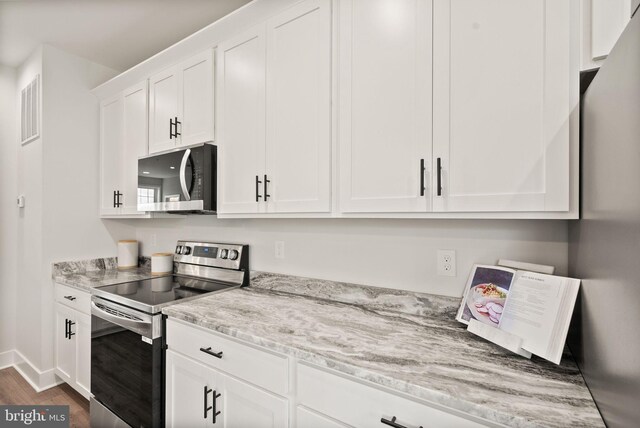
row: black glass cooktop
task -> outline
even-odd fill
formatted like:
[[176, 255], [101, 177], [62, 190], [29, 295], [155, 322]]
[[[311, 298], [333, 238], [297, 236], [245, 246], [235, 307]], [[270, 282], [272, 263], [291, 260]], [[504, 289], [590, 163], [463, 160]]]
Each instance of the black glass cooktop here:
[[236, 288], [239, 286], [195, 278], [173, 275], [99, 287], [93, 289], [93, 294], [112, 301], [152, 314], [159, 313], [162, 308], [178, 301], [202, 296], [209, 293]]

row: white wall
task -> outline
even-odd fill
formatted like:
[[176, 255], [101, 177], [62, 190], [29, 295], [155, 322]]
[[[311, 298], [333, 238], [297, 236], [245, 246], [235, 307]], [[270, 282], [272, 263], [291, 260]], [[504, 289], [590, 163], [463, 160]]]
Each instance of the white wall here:
[[[184, 219], [160, 219], [129, 221], [137, 230], [137, 237], [142, 243], [142, 254], [147, 255], [157, 251], [173, 251], [177, 239], [193, 239], [250, 244], [250, 269], [282, 273], [453, 296], [460, 296], [473, 263], [494, 263], [500, 258], [555, 265], [560, 275], [567, 272], [567, 221], [535, 220], [437, 220], [343, 219], [280, 219], [220, 220], [210, 216], [191, 216]], [[457, 257], [457, 277], [436, 276], [436, 249], [455, 249]], [[277, 240], [285, 242], [285, 259], [275, 259], [274, 247]]]
[[[41, 126], [40, 137], [23, 146], [18, 142], [18, 193], [25, 196], [25, 208], [19, 211], [17, 257], [17, 292], [16, 307], [20, 308], [16, 317], [16, 348], [29, 360], [40, 368], [41, 318], [41, 275], [43, 262], [42, 255], [42, 136], [44, 131]], [[18, 70], [15, 103], [16, 112], [20, 112], [20, 91], [40, 73], [42, 83], [42, 49], [37, 49]]]
[[100, 221], [98, 216], [99, 208], [98, 198], [99, 108], [98, 100], [88, 91], [117, 73], [112, 70], [46, 45], [37, 50], [18, 71], [18, 92], [36, 73], [41, 73], [42, 95], [42, 122], [40, 138], [19, 148], [18, 179], [20, 192], [26, 196], [26, 207], [20, 211], [18, 230], [18, 281], [17, 304], [18, 310], [16, 327], [17, 333], [16, 348], [38, 371], [47, 372], [54, 368], [53, 347], [56, 330], [54, 323], [54, 287], [51, 277], [51, 262], [63, 260], [73, 260], [115, 255], [117, 239], [134, 236], [135, 231], [128, 225]]
[[[17, 126], [14, 96], [16, 92], [16, 69], [0, 66], [0, 355], [15, 348], [15, 343], [16, 289], [17, 241], [18, 210], [14, 201], [17, 194]], [[0, 358], [0, 366], [4, 365]]]

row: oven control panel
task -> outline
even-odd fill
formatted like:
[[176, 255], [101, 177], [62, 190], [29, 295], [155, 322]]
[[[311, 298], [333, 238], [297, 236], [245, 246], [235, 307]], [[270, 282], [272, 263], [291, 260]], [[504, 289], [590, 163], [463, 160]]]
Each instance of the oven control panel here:
[[214, 243], [191, 241], [178, 241], [175, 250], [174, 257], [174, 261], [183, 263], [240, 270], [248, 267], [248, 246], [240, 244], [232, 244]]

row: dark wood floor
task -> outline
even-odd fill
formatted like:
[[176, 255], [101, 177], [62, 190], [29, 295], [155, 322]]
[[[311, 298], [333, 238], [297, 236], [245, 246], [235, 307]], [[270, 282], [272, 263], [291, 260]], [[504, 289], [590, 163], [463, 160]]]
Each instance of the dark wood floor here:
[[0, 370], [0, 405], [10, 404], [21, 405], [69, 405], [70, 421], [70, 426], [77, 428], [88, 428], [90, 425], [89, 412], [89, 402], [66, 383], [37, 393], [13, 367]]

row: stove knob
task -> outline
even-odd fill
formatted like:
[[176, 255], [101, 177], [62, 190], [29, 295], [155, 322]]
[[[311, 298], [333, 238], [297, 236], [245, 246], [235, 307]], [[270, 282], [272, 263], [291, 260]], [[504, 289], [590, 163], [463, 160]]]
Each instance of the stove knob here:
[[237, 250], [232, 250], [234, 249], [230, 250], [229, 249], [228, 259], [231, 260], [235, 260], [237, 259], [239, 254]]
[[185, 255], [189, 255], [191, 252], [191, 248], [187, 246], [183, 246], [182, 250], [182, 254]]
[[220, 252], [220, 259], [227, 259], [229, 251], [227, 250], [229, 249], [221, 249]]
[[179, 245], [176, 248], [175, 253], [179, 255], [180, 253], [181, 255], [182, 249], [183, 247]]

